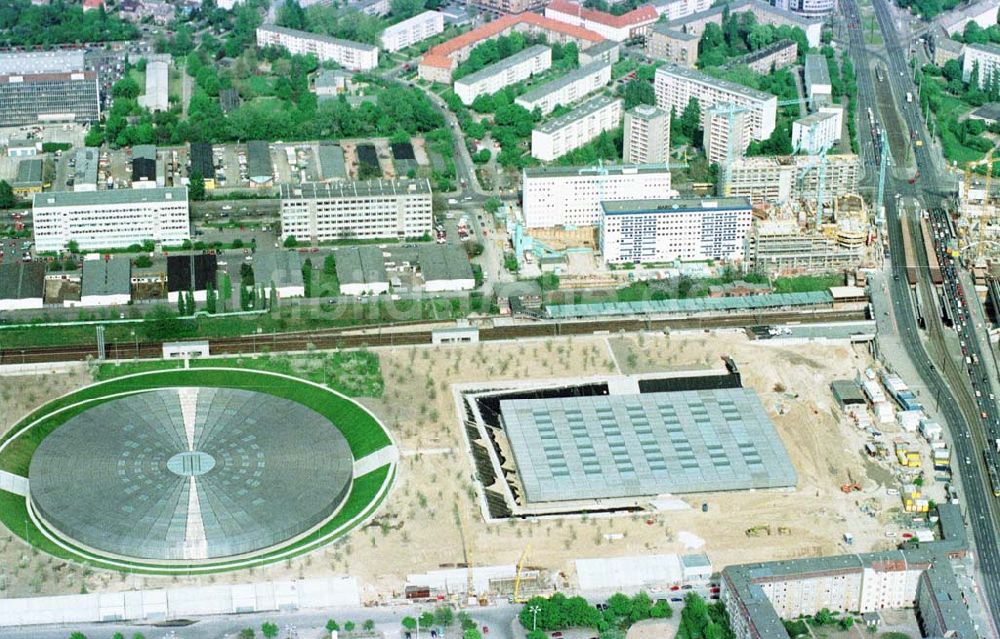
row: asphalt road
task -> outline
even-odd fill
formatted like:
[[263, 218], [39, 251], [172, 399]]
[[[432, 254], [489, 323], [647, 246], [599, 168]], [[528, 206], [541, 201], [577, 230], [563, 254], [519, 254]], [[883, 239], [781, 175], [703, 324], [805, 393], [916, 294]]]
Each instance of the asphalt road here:
[[[937, 190], [941, 177], [929, 152], [929, 136], [916, 103], [907, 104], [904, 97], [908, 91], [916, 95], [905, 53], [910, 44], [902, 43], [885, 0], [872, 0], [885, 43], [885, 60], [889, 68], [884, 81], [890, 82], [896, 104], [902, 105], [901, 114], [908, 128], [923, 145], [913, 148], [919, 178], [913, 183], [887, 175], [887, 194], [900, 193], [900, 200], [887, 196], [885, 200], [887, 229], [892, 261], [891, 292], [894, 312], [902, 341], [919, 374], [934, 396], [951, 430], [956, 465], [964, 486], [966, 515], [977, 547], [982, 589], [990, 608], [994, 626], [1000, 625], [1000, 550], [998, 546], [996, 501], [983, 465], [984, 425], [973, 407], [970, 420], [961, 408], [969, 412], [968, 389], [962, 387], [967, 380], [955, 379], [953, 369], [948, 376], [956, 391], [945, 382], [939, 369], [932, 361], [919, 337], [904, 264], [902, 230], [899, 219], [907, 211], [899, 209], [899, 202], [922, 201], [924, 208], [935, 208], [941, 203], [941, 194]], [[863, 45], [857, 0], [844, 0], [841, 7], [848, 21], [851, 56], [857, 60], [860, 114], [870, 107], [875, 108], [873, 77], [868, 68], [868, 54]], [[949, 304], [957, 305], [956, 291], [946, 285], [945, 292]], [[926, 270], [921, 270], [922, 291], [932, 291]], [[915, 240], [914, 247], [920, 253], [923, 249], [923, 243]], [[862, 155], [866, 164], [873, 160], [869, 152]], [[973, 321], [964, 329], [970, 333], [976, 330]], [[912, 225], [916, 240], [919, 236], [919, 225]], [[862, 130], [867, 128], [866, 117], [861, 116]], [[980, 340], [970, 337], [965, 342], [978, 344]], [[943, 365], [954, 364], [946, 357], [942, 359]], [[928, 317], [929, 323], [936, 323], [936, 318]]]

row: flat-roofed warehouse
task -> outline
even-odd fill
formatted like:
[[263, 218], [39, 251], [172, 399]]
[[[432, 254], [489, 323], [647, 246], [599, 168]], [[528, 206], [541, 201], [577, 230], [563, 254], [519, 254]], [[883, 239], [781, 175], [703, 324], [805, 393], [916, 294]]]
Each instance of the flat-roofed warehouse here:
[[731, 388], [624, 395], [505, 400], [499, 406], [527, 502], [541, 502], [624, 498], [670, 493], [687, 493], [787, 487], [796, 485], [796, 474], [786, 450], [756, 393], [749, 389]]
[[303, 297], [305, 293], [301, 257], [296, 251], [259, 251], [255, 253], [252, 267], [256, 284], [266, 287], [265, 294], [269, 294], [270, 288], [274, 287], [279, 298], [298, 297]]
[[216, 173], [214, 161], [213, 146], [209, 143], [198, 143], [192, 142], [190, 145], [190, 163], [189, 176], [193, 176], [197, 173], [203, 178], [206, 189], [214, 189], [216, 185], [215, 180]]
[[127, 305], [131, 299], [131, 261], [127, 258], [120, 258], [84, 260], [82, 270], [82, 289], [80, 305], [85, 306]]
[[44, 299], [44, 286], [46, 269], [44, 262], [10, 262], [0, 264], [0, 311], [8, 310], [39, 309], [43, 307]]
[[463, 248], [457, 245], [435, 245], [420, 244], [418, 250], [418, 261], [426, 292], [453, 291], [472, 290], [475, 286], [475, 278], [468, 257]]
[[198, 254], [194, 255], [170, 255], [167, 259], [167, 277], [168, 301], [176, 302], [181, 292], [192, 292], [196, 301], [204, 302], [207, 298], [207, 289], [209, 284], [216, 288], [217, 259], [215, 255], [209, 254]]
[[341, 294], [357, 296], [365, 294], [374, 295], [385, 293], [389, 291], [389, 281], [381, 250], [375, 246], [361, 246], [338, 249], [334, 252], [337, 276], [339, 281]]

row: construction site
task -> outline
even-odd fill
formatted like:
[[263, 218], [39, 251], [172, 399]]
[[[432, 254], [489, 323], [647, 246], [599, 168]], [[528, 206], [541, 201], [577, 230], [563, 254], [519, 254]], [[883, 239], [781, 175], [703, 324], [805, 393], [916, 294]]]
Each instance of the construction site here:
[[962, 183], [959, 193], [957, 216], [954, 221], [957, 239], [956, 246], [950, 247], [954, 256], [962, 260], [971, 271], [978, 286], [986, 286], [989, 280], [996, 281], [1000, 276], [1000, 216], [997, 209], [997, 198], [993, 192], [997, 186], [994, 181], [995, 146], [980, 160], [967, 163], [964, 168]]
[[[345, 575], [358, 579], [363, 600], [370, 603], [429, 597], [466, 602], [471, 589], [474, 599], [521, 598], [533, 592], [576, 591], [583, 587], [578, 571], [582, 561], [657, 555], [671, 557], [644, 587], [661, 589], [685, 577], [677, 562], [693, 553], [706, 555], [715, 571], [731, 563], [885, 549], [920, 528], [901, 497], [905, 469], [898, 462], [894, 438], [905, 437], [929, 469], [930, 445], [891, 423], [875, 426], [891, 455], [873, 455], [866, 450], [875, 437], [842, 409], [830, 387], [835, 380], [853, 380], [875, 365], [865, 345], [846, 341], [756, 340], [743, 331], [690, 331], [541, 339], [427, 347], [393, 347], [376, 349], [385, 383], [383, 396], [358, 398], [388, 427], [401, 452], [395, 488], [368, 524], [336, 543], [279, 564], [206, 576], [157, 577], [90, 569], [33, 551], [9, 533], [0, 537], [0, 564], [8, 567], [3, 576], [4, 596], [95, 592]], [[564, 501], [542, 492], [537, 502], [525, 483], [522, 515], [494, 517], [470, 443], [463, 393], [498, 394], [530, 379], [537, 388], [603, 384], [620, 391], [624, 385], [731, 377], [724, 355], [737, 365], [741, 388], [710, 389], [717, 397], [661, 402], [665, 429], [672, 407], [683, 431], [686, 418], [715, 425], [714, 410], [723, 416], [744, 401], [757, 402], [753, 419], [771, 434], [754, 440], [755, 451], [737, 441], [723, 443], [721, 454], [688, 436], [693, 455], [684, 454], [684, 441], [671, 443], [674, 457], [731, 480], [732, 484], [658, 486], [655, 493], [598, 483]], [[50, 398], [91, 382], [87, 367], [79, 364], [34, 376], [0, 376], [0, 393], [13, 414], [23, 415]], [[625, 480], [629, 463], [655, 465], [653, 450], [641, 443], [645, 427], [638, 413], [627, 404], [609, 406], [615, 422], [596, 420], [604, 428], [631, 429], [625, 455], [598, 456], [598, 464], [611, 464]], [[590, 503], [587, 511], [553, 513], [551, 504]], [[557, 401], [607, 401], [611, 395], [577, 393]], [[942, 500], [944, 492], [928, 480], [919, 499]], [[754, 471], [757, 458], [777, 462], [770, 476]], [[544, 412], [539, 414], [530, 430], [543, 435]], [[540, 473], [554, 473], [561, 464], [554, 457]], [[694, 390], [647, 393], [651, 396], [707, 392]], [[506, 469], [523, 449], [504, 454]], [[558, 414], [569, 414], [562, 408], [547, 411], [554, 421]], [[724, 397], [735, 392], [748, 394], [747, 400]], [[704, 471], [690, 468], [692, 479]]]

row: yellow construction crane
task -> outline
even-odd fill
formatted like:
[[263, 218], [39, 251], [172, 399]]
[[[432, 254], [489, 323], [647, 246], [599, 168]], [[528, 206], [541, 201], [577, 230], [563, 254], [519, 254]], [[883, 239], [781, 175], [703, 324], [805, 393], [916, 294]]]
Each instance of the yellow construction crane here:
[[467, 597], [470, 601], [476, 599], [473, 574], [473, 560], [471, 542], [465, 523], [465, 519], [464, 515], [456, 510], [456, 515], [459, 523], [467, 574]]
[[520, 590], [524, 565], [527, 556], [531, 548], [529, 544], [524, 550], [521, 555], [517, 565], [512, 599], [512, 603], [519, 604], [526, 603], [528, 599], [520, 597]]

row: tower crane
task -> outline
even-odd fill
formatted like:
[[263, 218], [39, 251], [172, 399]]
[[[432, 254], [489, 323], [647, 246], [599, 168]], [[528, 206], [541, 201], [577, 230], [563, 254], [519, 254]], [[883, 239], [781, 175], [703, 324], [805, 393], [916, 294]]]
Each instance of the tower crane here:
[[526, 546], [521, 555], [517, 564], [514, 585], [512, 600], [512, 603], [517, 604], [526, 603], [527, 599], [522, 597], [520, 593], [524, 564], [531, 547], [530, 545]]

